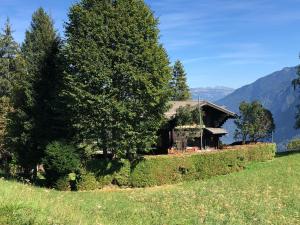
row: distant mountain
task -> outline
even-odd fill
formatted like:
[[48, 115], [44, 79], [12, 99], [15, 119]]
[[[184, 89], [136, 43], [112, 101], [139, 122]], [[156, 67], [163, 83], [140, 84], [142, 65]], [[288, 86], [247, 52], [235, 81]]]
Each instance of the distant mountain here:
[[194, 88], [190, 89], [192, 95], [192, 99], [197, 101], [198, 97], [203, 100], [212, 101], [210, 102], [215, 102], [221, 99], [230, 94], [234, 91], [234, 89], [226, 87], [220, 87], [206, 87]]
[[[246, 100], [248, 102], [256, 100], [260, 101], [264, 106], [272, 112], [276, 125], [276, 130], [274, 134], [274, 140], [279, 146], [282, 149], [284, 145], [287, 141], [300, 134], [299, 130], [294, 129], [296, 109], [296, 105], [300, 104], [299, 91], [294, 91], [294, 90], [291, 84], [292, 80], [297, 76], [297, 67], [289, 67], [273, 73], [258, 80], [251, 84], [238, 89], [229, 95], [217, 102], [217, 104], [226, 106], [229, 109], [238, 113], [239, 103]], [[229, 131], [230, 135], [224, 139], [227, 142], [233, 141], [233, 134], [236, 127], [232, 121], [224, 125]]]

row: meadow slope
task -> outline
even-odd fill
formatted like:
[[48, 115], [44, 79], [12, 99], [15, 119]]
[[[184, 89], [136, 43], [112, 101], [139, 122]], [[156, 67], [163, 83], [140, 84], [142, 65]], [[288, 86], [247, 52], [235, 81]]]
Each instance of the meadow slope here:
[[300, 224], [300, 153], [277, 158], [275, 160], [263, 163], [253, 163], [244, 171], [201, 181], [189, 182], [176, 185], [142, 189], [110, 190], [105, 190], [94, 192], [82, 192], [75, 193], [50, 190], [32, 187], [9, 181], [0, 180], [0, 225], [12, 224], [16, 225], [21, 224], [107, 224], [127, 225], [132, 224], [203, 224], [279, 224], [277, 225]]

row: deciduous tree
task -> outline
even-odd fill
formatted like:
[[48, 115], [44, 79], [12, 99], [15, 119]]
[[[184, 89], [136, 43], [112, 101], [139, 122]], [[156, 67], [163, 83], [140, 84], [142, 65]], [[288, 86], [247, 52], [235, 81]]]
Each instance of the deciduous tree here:
[[200, 108], [200, 112], [198, 107], [193, 107], [189, 105], [188, 105], [184, 107], [179, 107], [176, 111], [175, 119], [176, 121], [176, 125], [180, 126], [189, 125], [198, 125], [202, 126], [203, 124], [203, 119], [204, 113]]
[[275, 126], [272, 114], [269, 110], [265, 109], [260, 102], [256, 101], [250, 103], [242, 102], [239, 107], [240, 111], [240, 115], [238, 117], [235, 121], [236, 126], [235, 137], [238, 140], [242, 140], [244, 144], [247, 141], [256, 142], [260, 140], [263, 140], [270, 137], [275, 129]]
[[82, 0], [71, 8], [69, 15], [69, 21], [66, 27], [66, 44], [64, 51], [66, 65], [65, 82], [65, 96], [68, 101], [68, 111], [71, 115], [73, 127], [77, 130], [76, 141], [83, 142], [96, 143], [105, 154], [109, 152], [120, 157], [132, 158], [139, 152], [148, 150], [156, 141], [156, 134], [162, 122], [167, 106], [169, 95], [168, 85], [171, 77], [167, 55], [159, 40], [158, 20], [154, 18], [153, 13], [142, 0], [126, 0], [106, 1]]

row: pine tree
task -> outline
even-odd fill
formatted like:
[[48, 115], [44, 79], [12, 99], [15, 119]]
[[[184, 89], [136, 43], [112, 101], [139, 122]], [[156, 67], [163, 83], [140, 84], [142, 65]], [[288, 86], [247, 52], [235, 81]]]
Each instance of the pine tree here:
[[28, 71], [32, 78], [32, 86], [34, 94], [34, 117], [36, 129], [36, 134], [37, 142], [40, 142], [40, 145], [44, 147], [48, 142], [59, 136], [56, 129], [57, 128], [56, 119], [57, 113], [55, 108], [61, 83], [60, 65], [59, 58], [59, 53], [61, 41], [54, 27], [52, 18], [45, 12], [43, 8], [39, 8], [33, 15], [30, 29], [26, 33], [25, 41], [22, 47], [22, 51], [27, 62], [28, 66]]
[[53, 128], [53, 122], [55, 115], [53, 108], [57, 95], [59, 79], [58, 75], [57, 63], [60, 41], [56, 32], [53, 26], [53, 21], [41, 7], [33, 14], [30, 28], [26, 32], [25, 40], [22, 46], [22, 51], [27, 67], [28, 73], [18, 81], [14, 95], [14, 101], [13, 101], [15, 112], [11, 115], [10, 134], [13, 138], [11, 143], [12, 147], [16, 149], [20, 165], [28, 171], [36, 166], [41, 160], [46, 145], [54, 139]]
[[171, 83], [172, 95], [172, 100], [177, 101], [182, 101], [187, 100], [191, 98], [191, 96], [187, 82], [186, 74], [184, 70], [183, 64], [178, 60], [177, 60], [174, 65], [173, 68], [173, 75]]
[[9, 114], [14, 111], [11, 103], [16, 83], [19, 79], [25, 72], [25, 67], [24, 62], [20, 54], [20, 49], [18, 44], [14, 40], [12, 33], [12, 29], [10, 23], [8, 18], [2, 33], [0, 33], [0, 160], [2, 159], [5, 163], [12, 155], [12, 151], [7, 151], [9, 150], [5, 145], [5, 140], [8, 139], [8, 130]]
[[105, 1], [83, 0], [71, 7], [66, 32], [67, 41], [64, 52], [67, 67], [65, 81], [66, 88], [65, 95], [68, 99], [69, 112], [72, 116], [73, 127], [77, 129], [76, 141], [81, 142], [96, 143], [104, 153], [110, 152], [120, 157], [132, 158], [137, 152], [149, 150], [156, 141], [156, 135], [164, 116], [167, 107], [170, 73], [168, 57], [164, 49], [159, 43], [159, 37], [158, 22], [154, 17], [152, 12], [142, 0], [127, 0]]
[[12, 80], [14, 76], [14, 74], [17, 68], [16, 67], [17, 60], [16, 58], [20, 51], [19, 50], [19, 46], [14, 40], [12, 34], [12, 29], [8, 18], [7, 21], [5, 25], [5, 27], [2, 34], [0, 34], [0, 97], [4, 96], [9, 97], [11, 94], [13, 82]]

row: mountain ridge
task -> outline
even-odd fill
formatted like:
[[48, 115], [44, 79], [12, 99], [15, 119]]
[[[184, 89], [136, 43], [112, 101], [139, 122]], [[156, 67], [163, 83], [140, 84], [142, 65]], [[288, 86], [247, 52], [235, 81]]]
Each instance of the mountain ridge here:
[[190, 90], [192, 97], [193, 100], [197, 100], [198, 98], [209, 101], [214, 102], [215, 102], [221, 99], [230, 94], [235, 90], [232, 88], [221, 86], [217, 86], [215, 87], [205, 87], [191, 88]]
[[[258, 100], [268, 109], [272, 112], [276, 126], [276, 130], [274, 134], [274, 141], [282, 147], [286, 142], [294, 137], [299, 135], [299, 131], [294, 128], [296, 111], [296, 107], [300, 102], [296, 100], [299, 99], [299, 91], [295, 91], [292, 85], [291, 81], [297, 77], [297, 67], [286, 67], [280, 70], [263, 77], [250, 84], [244, 86], [234, 91], [234, 92], [219, 100], [216, 103], [220, 105], [224, 105], [229, 109], [237, 113], [240, 111], [238, 110], [240, 102], [244, 101], [248, 102]], [[233, 135], [235, 127], [232, 121], [224, 125], [229, 131], [230, 135], [223, 140], [226, 142], [233, 142]]]

